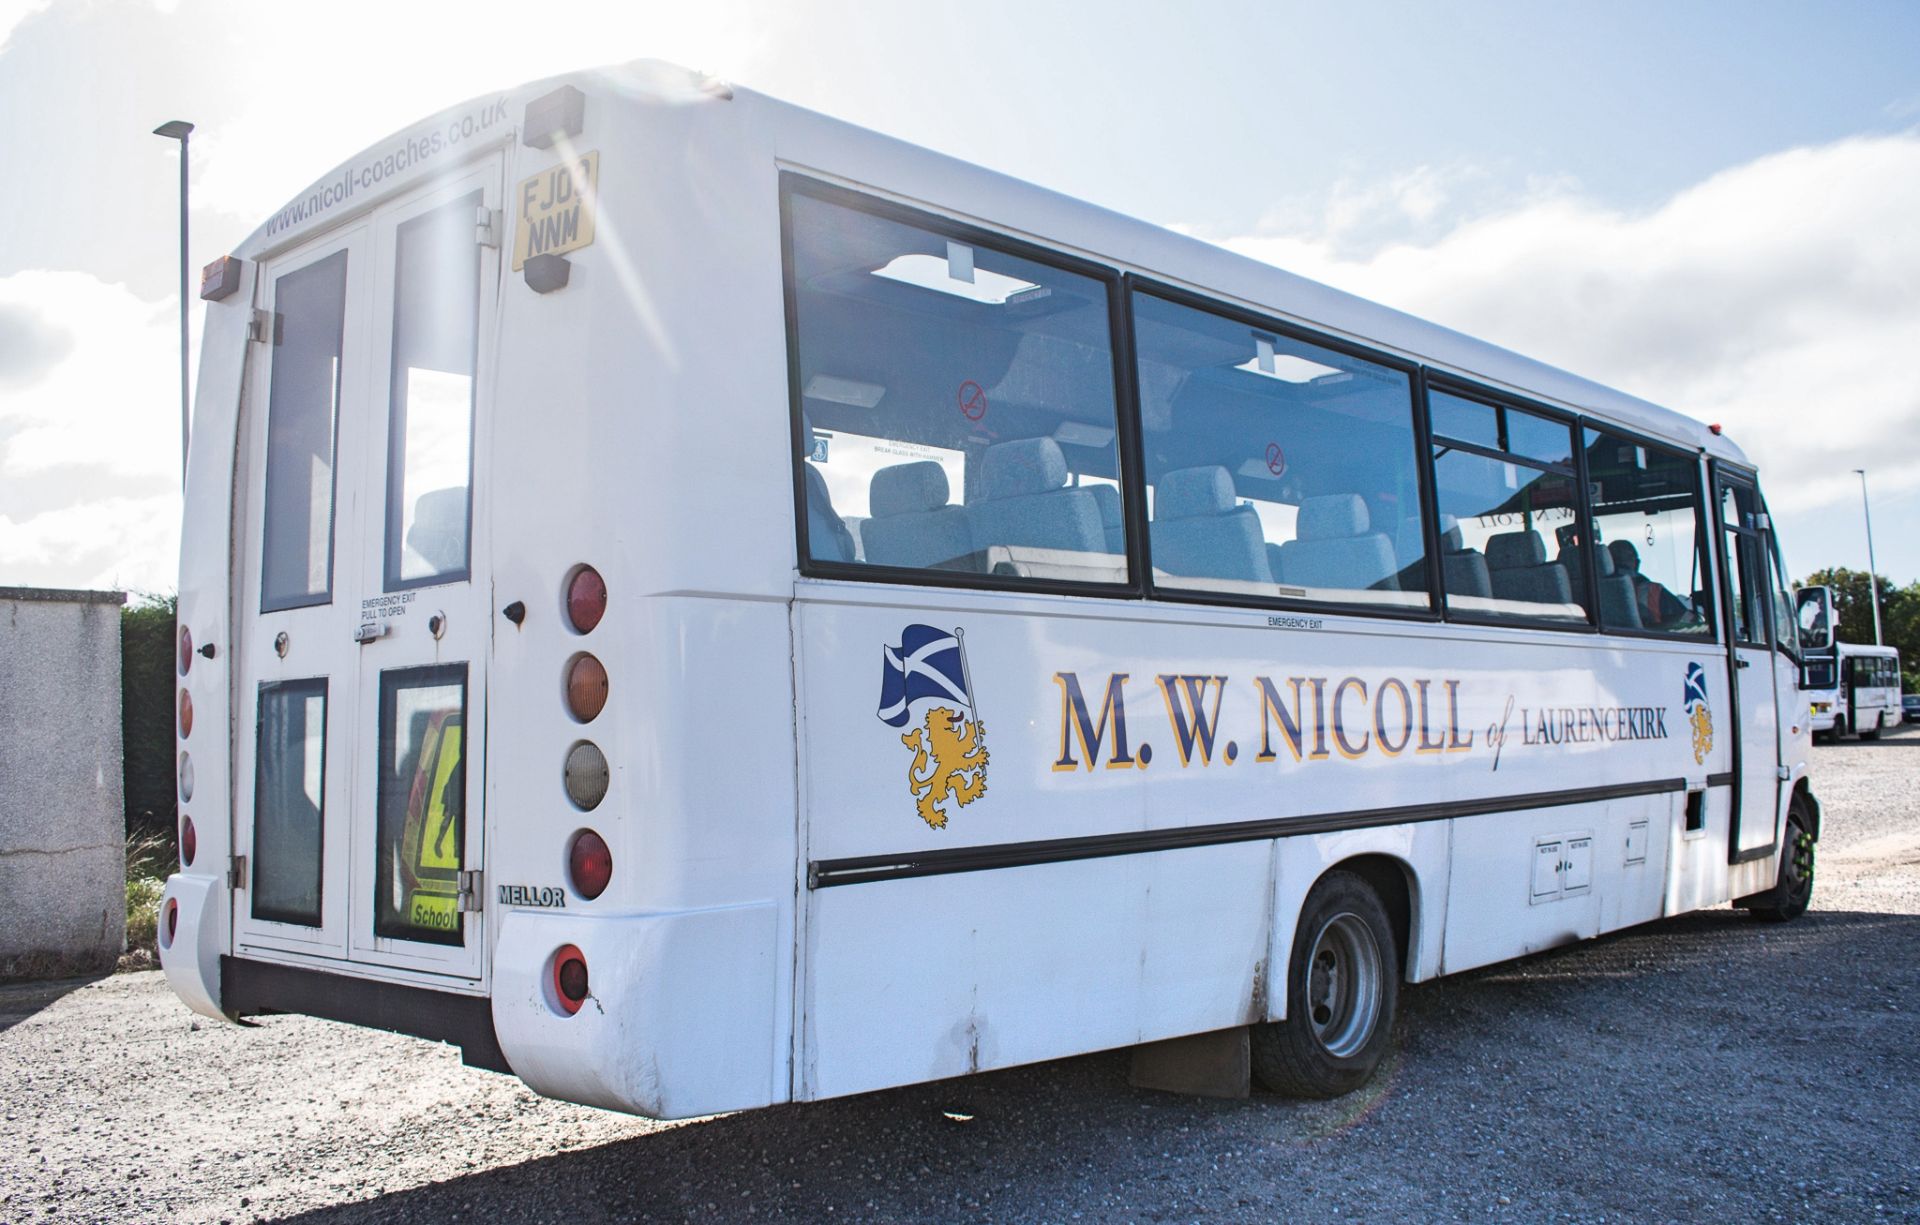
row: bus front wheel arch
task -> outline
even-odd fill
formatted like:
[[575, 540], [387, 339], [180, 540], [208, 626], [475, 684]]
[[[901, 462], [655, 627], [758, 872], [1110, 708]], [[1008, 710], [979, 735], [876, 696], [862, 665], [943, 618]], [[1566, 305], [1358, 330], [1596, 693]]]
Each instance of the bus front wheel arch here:
[[1343, 867], [1326, 873], [1313, 887], [1302, 906], [1286, 975], [1287, 1015], [1285, 1020], [1250, 1027], [1250, 1052], [1253, 1075], [1266, 1089], [1289, 1096], [1326, 1099], [1352, 1092], [1370, 1079], [1389, 1046], [1398, 997], [1401, 953], [1393, 919], [1377, 888], [1361, 873]]

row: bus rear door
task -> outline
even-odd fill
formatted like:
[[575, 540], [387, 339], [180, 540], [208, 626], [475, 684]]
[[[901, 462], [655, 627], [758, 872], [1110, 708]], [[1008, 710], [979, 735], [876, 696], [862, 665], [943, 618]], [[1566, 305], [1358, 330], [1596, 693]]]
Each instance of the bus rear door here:
[[481, 796], [489, 616], [486, 517], [474, 483], [476, 440], [484, 429], [498, 263], [484, 219], [500, 202], [498, 157], [419, 189], [346, 228], [262, 264], [260, 282], [271, 333], [253, 347], [240, 494], [243, 539], [235, 848], [246, 867], [234, 896], [234, 953], [327, 966], [327, 961], [476, 982], [484, 973]]

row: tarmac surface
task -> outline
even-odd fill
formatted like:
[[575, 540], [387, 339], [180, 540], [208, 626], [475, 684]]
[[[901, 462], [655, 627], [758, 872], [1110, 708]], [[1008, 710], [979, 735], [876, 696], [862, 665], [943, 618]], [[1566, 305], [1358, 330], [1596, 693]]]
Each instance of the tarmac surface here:
[[198, 1020], [173, 998], [157, 972], [0, 988], [0, 1224], [49, 1221], [588, 1222], [621, 1220], [1326, 1221], [1920, 1221], [1920, 727], [1815, 750], [1815, 785], [1826, 811], [1813, 912], [1794, 924], [1767, 925], [1724, 907], [1403, 990], [1395, 1053], [1370, 1087], [1337, 1103], [1201, 1100], [1130, 1089], [1126, 1053], [1112, 1052], [840, 1100], [667, 1125], [539, 1099], [512, 1078], [463, 1068], [451, 1048], [299, 1017], [273, 1017], [250, 1029]]

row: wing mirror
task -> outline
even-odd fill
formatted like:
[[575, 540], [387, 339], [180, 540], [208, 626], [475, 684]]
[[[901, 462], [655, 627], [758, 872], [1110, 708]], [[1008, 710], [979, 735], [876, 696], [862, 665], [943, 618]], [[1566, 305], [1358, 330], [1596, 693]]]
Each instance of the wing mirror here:
[[1813, 586], [1796, 589], [1796, 615], [1799, 645], [1802, 651], [1824, 651], [1832, 649], [1836, 640], [1834, 598], [1832, 588], [1825, 586]]

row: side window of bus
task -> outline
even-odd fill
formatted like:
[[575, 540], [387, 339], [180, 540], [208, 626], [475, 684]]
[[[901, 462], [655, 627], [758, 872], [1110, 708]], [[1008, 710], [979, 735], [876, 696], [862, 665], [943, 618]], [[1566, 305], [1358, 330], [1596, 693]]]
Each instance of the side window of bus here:
[[1736, 642], [1767, 646], [1766, 622], [1760, 595], [1767, 585], [1754, 527], [1753, 492], [1748, 486], [1728, 484], [1720, 487], [1721, 522], [1726, 545], [1727, 575], [1732, 635]]
[[1590, 428], [1585, 434], [1599, 614], [1603, 628], [1702, 637], [1712, 635], [1711, 586], [1701, 568], [1701, 506], [1698, 463], [1686, 455]]
[[1769, 533], [1765, 538], [1765, 549], [1771, 581], [1769, 587], [1772, 605], [1775, 646], [1797, 656], [1799, 651], [1795, 601], [1791, 589], [1791, 583], [1782, 561], [1777, 537]]
[[995, 248], [795, 191], [789, 196], [790, 288], [795, 333], [806, 548], [811, 561], [1072, 581], [1122, 583], [1128, 578], [1120, 497], [1108, 284]]
[[1429, 394], [1435, 479], [1442, 533], [1442, 582], [1449, 611], [1578, 623], [1587, 622], [1580, 511], [1574, 465], [1572, 426], [1515, 408], [1436, 390]]
[[1156, 583], [1171, 588], [1411, 609], [1430, 606], [1410, 377], [1402, 371], [1142, 292], [1133, 299], [1150, 522], [1149, 546]]

